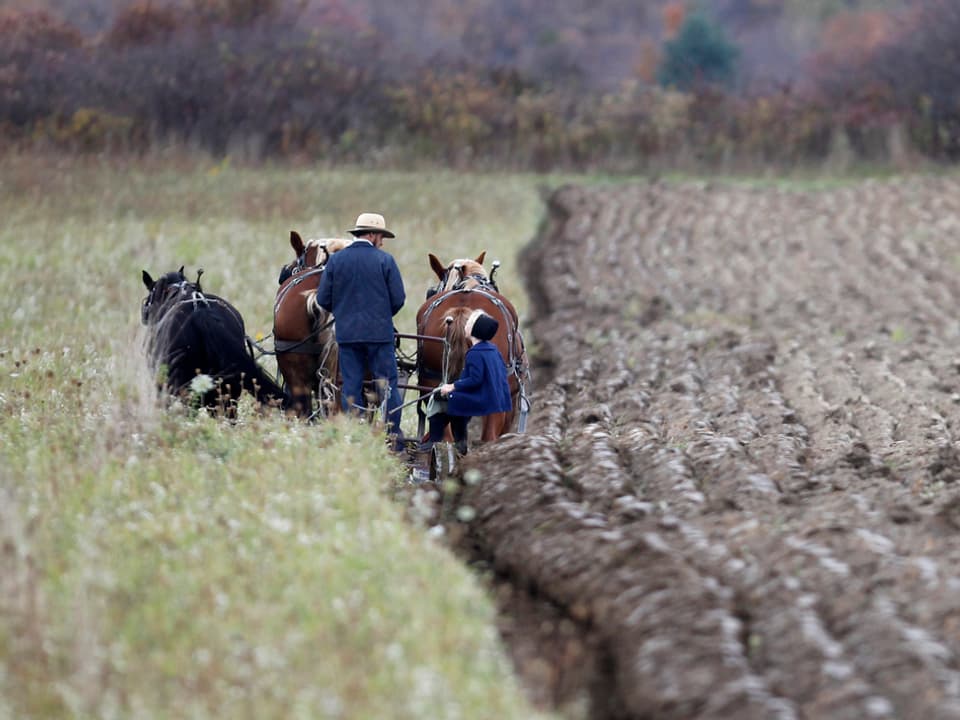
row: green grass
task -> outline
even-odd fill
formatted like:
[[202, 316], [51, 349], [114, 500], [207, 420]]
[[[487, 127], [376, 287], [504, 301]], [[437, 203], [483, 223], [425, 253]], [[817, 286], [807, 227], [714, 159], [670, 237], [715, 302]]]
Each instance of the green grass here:
[[412, 332], [414, 313], [431, 279], [427, 251], [448, 259], [480, 253], [502, 260], [501, 289], [526, 308], [514, 258], [541, 221], [540, 177], [511, 175], [414, 174], [299, 168], [238, 168], [201, 159], [155, 158], [139, 164], [11, 155], [0, 160], [0, 371], [0, 718], [181, 718], [526, 718], [534, 716], [513, 678], [493, 625], [494, 611], [479, 583], [396, 499], [403, 472], [370, 427], [343, 419], [311, 427], [243, 404], [236, 423], [157, 404], [140, 348], [141, 268], [156, 275], [186, 264], [188, 277], [204, 267], [204, 287], [235, 302], [252, 333], [269, 333], [278, 268], [292, 257], [288, 234], [294, 228], [307, 237], [341, 235], [360, 211], [381, 211], [399, 238], [387, 243], [404, 273], [409, 300], [396, 324]]

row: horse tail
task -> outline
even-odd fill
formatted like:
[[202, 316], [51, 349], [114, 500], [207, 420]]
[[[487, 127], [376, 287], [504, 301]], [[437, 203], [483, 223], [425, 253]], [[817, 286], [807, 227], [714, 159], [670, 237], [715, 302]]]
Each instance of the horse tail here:
[[470, 345], [465, 328], [466, 322], [473, 309], [468, 307], [459, 307], [451, 310], [447, 316], [452, 317], [453, 321], [448, 328], [447, 343], [449, 351], [447, 362], [446, 382], [452, 382], [460, 375], [464, 366], [466, 353], [469, 349]]

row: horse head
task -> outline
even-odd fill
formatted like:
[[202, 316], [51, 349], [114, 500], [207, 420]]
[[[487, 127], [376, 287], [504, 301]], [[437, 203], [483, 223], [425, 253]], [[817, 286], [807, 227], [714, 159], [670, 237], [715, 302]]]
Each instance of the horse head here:
[[[431, 267], [438, 278], [439, 284], [428, 290], [427, 297], [429, 298], [438, 293], [453, 290], [472, 289], [478, 287], [489, 287], [496, 290], [496, 286], [484, 268], [483, 263], [485, 256], [485, 250], [474, 259], [464, 258], [455, 259], [446, 264], [441, 261], [432, 253], [428, 254]], [[500, 263], [495, 263], [496, 267]]]
[[154, 324], [161, 318], [172, 301], [181, 295], [187, 287], [200, 289], [198, 284], [189, 283], [183, 272], [185, 266], [181, 266], [179, 270], [166, 273], [155, 280], [151, 276], [146, 270], [142, 270], [142, 280], [148, 292], [141, 305], [141, 320], [144, 325]]
[[292, 230], [290, 234], [290, 244], [295, 254], [295, 260], [282, 267], [279, 278], [279, 284], [283, 285], [286, 280], [312, 268], [324, 266], [332, 254], [350, 245], [353, 239], [333, 238], [310, 239], [305, 242], [297, 231]]

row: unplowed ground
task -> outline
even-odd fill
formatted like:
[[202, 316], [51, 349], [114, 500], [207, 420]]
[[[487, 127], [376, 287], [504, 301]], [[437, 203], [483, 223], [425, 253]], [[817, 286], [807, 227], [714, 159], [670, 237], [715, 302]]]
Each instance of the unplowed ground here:
[[701, 184], [561, 189], [549, 201], [549, 220], [523, 257], [533, 314], [524, 325], [534, 356], [535, 389], [529, 431], [471, 453], [467, 460], [482, 470], [484, 481], [464, 488], [460, 502], [477, 510], [464, 543], [510, 583], [500, 584], [505, 636], [534, 699], [546, 704], [572, 703], [593, 718], [960, 718], [960, 214], [960, 180], [912, 178], [809, 191]]

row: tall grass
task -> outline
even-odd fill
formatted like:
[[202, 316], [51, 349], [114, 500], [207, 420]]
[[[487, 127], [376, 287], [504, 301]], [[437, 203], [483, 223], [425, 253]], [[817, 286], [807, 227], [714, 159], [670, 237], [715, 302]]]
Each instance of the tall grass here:
[[247, 320], [249, 334], [269, 333], [278, 268], [292, 257], [287, 235], [294, 228], [306, 236], [340, 236], [362, 210], [383, 212], [399, 239], [387, 242], [405, 277], [409, 300], [396, 325], [412, 332], [414, 313], [431, 279], [427, 251], [448, 259], [486, 252], [503, 262], [501, 288], [525, 307], [514, 255], [532, 235], [542, 213], [535, 178], [522, 176], [380, 173], [302, 168], [239, 168], [198, 158], [159, 158], [143, 164], [11, 155], [0, 160], [0, 338], [0, 717], [245, 718], [531, 717], [493, 629], [493, 608], [474, 578], [391, 498], [404, 476], [376, 431], [343, 419], [310, 426], [242, 404], [236, 423], [157, 403], [140, 348], [141, 268], [156, 275], [186, 264], [188, 277], [203, 267], [204, 287], [233, 301]]

